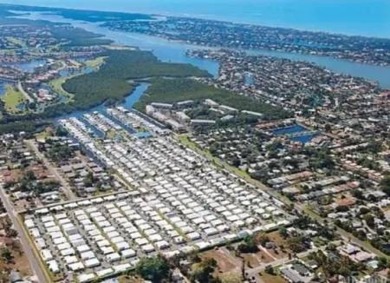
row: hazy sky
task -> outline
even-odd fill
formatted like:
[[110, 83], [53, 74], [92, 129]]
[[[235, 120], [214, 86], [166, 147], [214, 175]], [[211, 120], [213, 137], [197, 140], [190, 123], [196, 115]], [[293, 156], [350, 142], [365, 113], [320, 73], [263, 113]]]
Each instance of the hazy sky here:
[[117, 11], [137, 12], [200, 17], [239, 22], [248, 22], [276, 26], [291, 27], [305, 29], [358, 34], [382, 36], [390, 36], [390, 0], [0, 0], [0, 3], [6, 3], [60, 7], [86, 9]]

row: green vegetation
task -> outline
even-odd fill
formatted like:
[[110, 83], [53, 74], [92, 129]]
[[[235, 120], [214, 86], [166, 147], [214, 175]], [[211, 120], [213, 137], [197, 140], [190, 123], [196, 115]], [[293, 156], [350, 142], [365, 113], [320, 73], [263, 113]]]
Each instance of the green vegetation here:
[[101, 104], [106, 101], [116, 102], [122, 99], [134, 89], [136, 83], [130, 83], [129, 80], [136, 80], [154, 77], [176, 77], [205, 76], [209, 75], [208, 73], [188, 64], [178, 64], [164, 63], [158, 60], [151, 52], [141, 51], [119, 50], [109, 50], [103, 55], [107, 57], [104, 63], [97, 72], [86, 74], [69, 79], [63, 84], [63, 88], [66, 92], [75, 94], [73, 106], [79, 109], [84, 109]]
[[198, 100], [211, 99], [219, 103], [242, 110], [248, 110], [263, 113], [268, 118], [281, 118], [289, 116], [287, 112], [279, 108], [273, 107], [260, 101], [233, 93], [226, 90], [218, 89], [212, 86], [209, 86], [197, 81], [189, 79], [167, 79], [160, 78], [152, 80], [152, 85], [148, 88], [147, 92], [135, 106], [135, 108], [141, 111], [144, 111], [146, 105], [152, 102], [172, 103], [184, 100]]
[[46, 155], [47, 155], [49, 159], [55, 162], [59, 162], [64, 160], [68, 160], [69, 158], [73, 157], [74, 153], [73, 151], [68, 145], [59, 143], [54, 143], [51, 148], [47, 151]]
[[53, 80], [48, 83], [48, 84], [52, 89], [54, 92], [60, 95], [68, 98], [68, 100], [72, 100], [73, 99], [73, 95], [65, 91], [62, 86], [66, 81], [66, 80], [70, 78], [61, 77]]
[[151, 280], [153, 283], [162, 282], [170, 277], [170, 268], [169, 264], [167, 260], [161, 256], [156, 256], [158, 257], [145, 257], [140, 260], [137, 264], [136, 269], [136, 273], [146, 280]]
[[67, 18], [80, 21], [96, 22], [113, 21], [122, 21], [141, 20], [139, 19], [145, 20], [152, 19], [152, 17], [148, 15], [136, 13], [109, 12], [103, 11], [79, 10], [60, 8], [55, 8], [32, 6], [17, 5], [7, 4], [0, 4], [0, 16], [6, 16], [17, 15], [7, 11], [7, 10], [22, 11], [50, 12], [55, 13], [64, 17]]
[[49, 124], [48, 122], [40, 121], [35, 122], [33, 121], [16, 121], [12, 122], [4, 123], [0, 124], [0, 134], [9, 133], [18, 133], [23, 131], [27, 133], [32, 133], [39, 129], [41, 129], [45, 127]]
[[51, 32], [55, 38], [67, 41], [66, 46], [84, 46], [103, 45], [107, 45], [112, 43], [112, 41], [107, 39], [102, 39], [103, 35], [96, 34], [85, 30], [80, 28], [74, 28], [70, 26], [65, 25], [62, 27], [56, 27], [51, 29]]
[[[66, 24], [54, 23], [48, 21], [40, 20], [35, 21], [35, 20], [12, 18], [0, 17], [0, 24], [3, 25], [27, 25], [31, 27], [37, 27], [39, 28], [44, 27], [49, 28], [51, 33], [56, 39], [61, 40], [67, 43], [63, 44], [68, 47], [81, 46], [108, 45], [114, 42], [108, 39], [102, 38], [105, 36], [87, 31], [81, 28], [75, 28], [70, 25]], [[2, 15], [2, 9], [4, 7], [0, 5], [0, 16]]]
[[26, 101], [26, 100], [23, 94], [14, 87], [10, 85], [9, 84], [6, 88], [6, 92], [2, 99], [4, 103], [5, 110], [9, 113], [13, 114], [17, 114], [21, 112], [18, 108], [19, 107], [17, 106]]
[[99, 67], [102, 66], [105, 61], [106, 57], [102, 57], [104, 56], [100, 57], [97, 57], [97, 58], [85, 61], [84, 64], [88, 67], [95, 69], [101, 68]]
[[214, 272], [217, 267], [217, 263], [215, 259], [211, 258], [206, 258], [208, 259], [205, 259], [199, 263], [195, 263], [193, 266], [190, 278], [191, 282], [196, 282], [209, 283], [220, 282], [218, 278], [214, 278], [213, 275]]
[[243, 242], [239, 244], [238, 249], [239, 252], [242, 253], [256, 253], [258, 250], [257, 244], [256, 237], [252, 236], [246, 236]]
[[[355, 274], [360, 273], [365, 270], [364, 264], [360, 263], [356, 263], [352, 261], [347, 257], [342, 255], [336, 250], [331, 250], [327, 249], [328, 255], [321, 251], [313, 252], [309, 254], [309, 259], [315, 260], [319, 267], [319, 271], [321, 271], [322, 275], [326, 281], [336, 275], [341, 275], [347, 278]], [[332, 256], [331, 258], [329, 255], [330, 253]]]
[[386, 175], [380, 183], [380, 186], [384, 193], [385, 192], [389, 197], [390, 195], [390, 174], [389, 174], [387, 175]]
[[1, 254], [1, 259], [5, 261], [7, 263], [11, 263], [13, 259], [13, 256], [11, 252], [7, 247], [3, 247], [0, 252]]
[[265, 271], [266, 273], [271, 275], [275, 275], [275, 273], [274, 269], [271, 265], [267, 265], [265, 269]]

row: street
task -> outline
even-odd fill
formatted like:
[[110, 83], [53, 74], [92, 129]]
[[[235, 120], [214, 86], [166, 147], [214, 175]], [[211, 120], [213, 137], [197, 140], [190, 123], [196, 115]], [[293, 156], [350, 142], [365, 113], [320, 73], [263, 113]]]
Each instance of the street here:
[[24, 230], [19, 222], [17, 214], [4, 191], [3, 187], [1, 185], [0, 190], [0, 197], [3, 203], [12, 222], [14, 227], [17, 232], [22, 245], [24, 251], [29, 261], [31, 267], [34, 273], [38, 279], [40, 283], [44, 283], [49, 282], [45, 274], [40, 265], [40, 259], [36, 257], [32, 247], [29, 240], [29, 236], [25, 234]]
[[[212, 162], [226, 170], [241, 177], [246, 181], [251, 184], [270, 195], [272, 197], [282, 202], [286, 205], [294, 205], [294, 208], [301, 213], [306, 214], [320, 223], [324, 225], [325, 219], [317, 214], [308, 209], [304, 204], [296, 202], [292, 202], [286, 198], [282, 196], [276, 191], [259, 181], [255, 180], [248, 176], [239, 173], [239, 169], [233, 167], [229, 165], [223, 161], [217, 158], [212, 156], [207, 152], [199, 148], [194, 144], [189, 141], [184, 144], [198, 153], [208, 160]], [[350, 233], [338, 227], [337, 228], [337, 233], [345, 240], [349, 242], [353, 243], [362, 247], [368, 251], [373, 253], [378, 256], [389, 257], [368, 243], [369, 242], [362, 241], [357, 238]], [[183, 143], [183, 139], [179, 139], [177, 135], [178, 140]]]
[[69, 200], [73, 200], [77, 198], [70, 187], [69, 184], [58, 171], [55, 167], [38, 149], [35, 143], [31, 140], [25, 140], [26, 144], [33, 150], [35, 154], [44, 164], [52, 175], [54, 175], [59, 182], [60, 182], [63, 192], [67, 198]]

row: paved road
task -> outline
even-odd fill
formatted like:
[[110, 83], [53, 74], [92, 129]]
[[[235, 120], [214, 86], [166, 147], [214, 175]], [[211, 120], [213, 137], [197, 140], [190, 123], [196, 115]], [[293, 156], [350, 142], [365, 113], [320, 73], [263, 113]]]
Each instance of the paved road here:
[[31, 140], [25, 140], [26, 144], [33, 150], [35, 154], [44, 164], [48, 169], [51, 174], [55, 176], [60, 183], [61, 184], [63, 193], [64, 193], [68, 200], [72, 200], [77, 199], [77, 197], [73, 192], [69, 184], [64, 178], [58, 171], [56, 167], [38, 150], [38, 148], [35, 143]]
[[39, 263], [40, 259], [36, 258], [29, 241], [28, 237], [25, 233], [18, 219], [17, 214], [13, 206], [10, 202], [8, 196], [6, 195], [2, 186], [0, 186], [0, 197], [4, 205], [16, 231], [17, 231], [20, 240], [24, 251], [29, 261], [31, 267], [35, 275], [38, 279], [40, 283], [44, 283], [49, 282], [46, 277], [45, 273], [42, 269]]
[[[269, 263], [264, 263], [259, 266], [255, 268], [250, 269], [246, 268], [246, 272], [249, 276], [247, 277], [251, 278], [252, 276], [255, 277], [267, 267], [265, 266], [270, 266], [275, 267], [283, 265], [291, 261], [292, 259], [287, 258], [289, 257], [283, 257], [285, 258], [278, 259], [273, 261]], [[324, 251], [326, 248], [326, 246], [321, 246], [323, 247], [319, 247], [313, 248], [304, 252], [298, 254], [293, 258], [303, 258], [307, 257], [310, 253], [320, 251], [320, 250]], [[335, 241], [331, 243], [335, 243], [339, 241]]]
[[17, 87], [18, 89], [30, 103], [34, 102], [34, 100], [23, 88], [21, 81], [18, 81]]
[[[220, 166], [234, 174], [244, 179], [244, 180], [260, 189], [279, 201], [283, 202], [284, 204], [289, 205], [293, 204], [295, 209], [302, 213], [308, 214], [311, 218], [316, 219], [319, 223], [324, 224], [325, 218], [322, 217], [309, 210], [305, 205], [301, 203], [293, 202], [282, 196], [275, 190], [271, 188], [259, 181], [253, 179], [248, 176], [244, 176], [243, 174], [238, 174], [238, 169], [228, 165], [223, 161], [217, 158], [211, 156], [206, 153], [201, 149], [191, 142], [185, 144], [186, 145], [210, 161], [214, 161], [216, 163]], [[337, 227], [337, 233], [345, 240], [360, 246], [368, 251], [377, 255], [378, 256], [382, 256], [390, 259], [390, 257], [377, 249], [367, 242], [359, 240], [359, 239], [341, 228]], [[180, 143], [180, 139], [178, 138], [178, 139]]]

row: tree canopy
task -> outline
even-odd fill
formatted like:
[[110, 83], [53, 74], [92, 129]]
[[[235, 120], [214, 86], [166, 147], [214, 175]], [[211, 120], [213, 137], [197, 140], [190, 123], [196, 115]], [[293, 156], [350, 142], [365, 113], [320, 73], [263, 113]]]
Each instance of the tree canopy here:
[[138, 263], [136, 267], [136, 273], [146, 280], [150, 280], [154, 283], [163, 282], [164, 279], [168, 279], [170, 274], [170, 268], [169, 264], [167, 260], [161, 256], [156, 256], [158, 257], [145, 257], [141, 259]]

